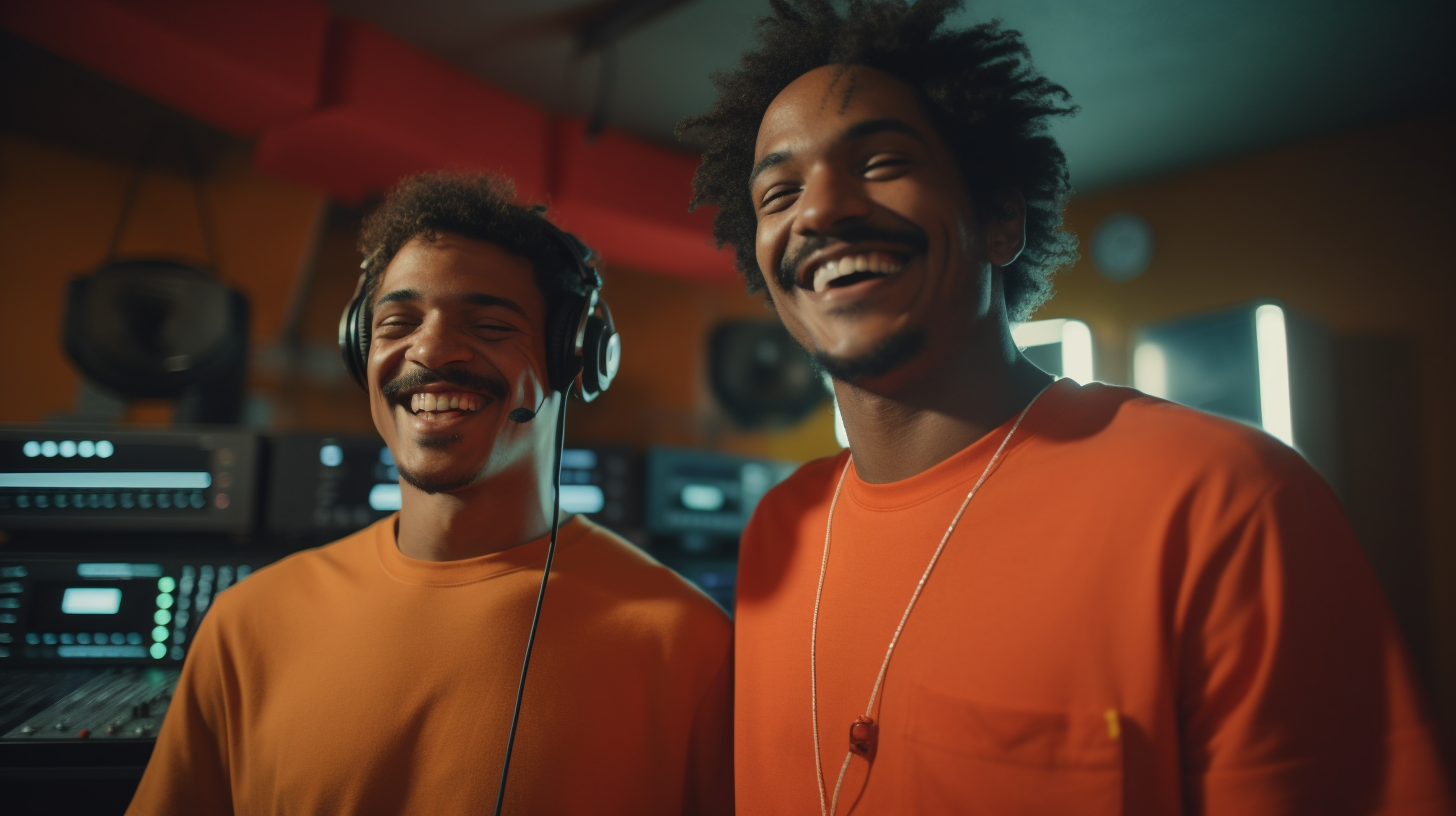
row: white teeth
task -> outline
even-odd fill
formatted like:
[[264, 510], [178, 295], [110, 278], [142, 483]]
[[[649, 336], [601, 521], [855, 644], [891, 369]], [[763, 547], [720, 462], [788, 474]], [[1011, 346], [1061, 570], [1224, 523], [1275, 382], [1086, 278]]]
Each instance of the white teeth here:
[[816, 269], [813, 280], [813, 291], [821, 292], [827, 289], [833, 280], [859, 272], [871, 272], [876, 274], [889, 275], [897, 274], [904, 269], [904, 263], [893, 256], [882, 252], [873, 252], [865, 254], [848, 256], [826, 262]]
[[433, 413], [454, 410], [473, 412], [479, 410], [484, 403], [480, 397], [468, 393], [456, 392], [439, 394], [431, 393], [417, 393], [411, 396], [410, 411], [431, 420]]
[[823, 292], [827, 287], [829, 282], [838, 277], [838, 263], [834, 261], [829, 261], [822, 265], [816, 270], [813, 283], [814, 292]]

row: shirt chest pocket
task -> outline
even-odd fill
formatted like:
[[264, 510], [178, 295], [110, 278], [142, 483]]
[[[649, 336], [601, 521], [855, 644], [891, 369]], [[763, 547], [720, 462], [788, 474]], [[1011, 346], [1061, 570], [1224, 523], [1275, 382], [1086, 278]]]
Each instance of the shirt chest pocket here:
[[1054, 814], [1061, 816], [1115, 816], [1123, 811], [1123, 743], [1116, 713], [1044, 711], [1011, 708], [965, 699], [921, 687], [914, 691], [910, 705], [904, 812], [940, 814]]

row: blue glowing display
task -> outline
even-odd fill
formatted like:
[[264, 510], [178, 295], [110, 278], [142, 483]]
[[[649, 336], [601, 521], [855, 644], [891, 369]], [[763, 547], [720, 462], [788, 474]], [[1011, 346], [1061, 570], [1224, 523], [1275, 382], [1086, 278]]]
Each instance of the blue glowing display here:
[[122, 591], [117, 588], [83, 587], [69, 587], [64, 590], [61, 607], [63, 613], [75, 615], [114, 615], [120, 610]]

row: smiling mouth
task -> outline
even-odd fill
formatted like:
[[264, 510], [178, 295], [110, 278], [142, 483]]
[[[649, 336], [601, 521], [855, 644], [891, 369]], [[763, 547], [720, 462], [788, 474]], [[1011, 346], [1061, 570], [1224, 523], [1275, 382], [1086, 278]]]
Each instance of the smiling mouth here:
[[489, 397], [467, 392], [443, 392], [439, 393], [416, 393], [411, 395], [408, 405], [404, 406], [414, 415], [428, 422], [437, 422], [477, 412], [491, 401]]
[[825, 292], [830, 289], [847, 287], [867, 280], [892, 277], [904, 271], [908, 264], [907, 257], [883, 251], [871, 251], [862, 253], [846, 254], [806, 269], [800, 285], [817, 293]]

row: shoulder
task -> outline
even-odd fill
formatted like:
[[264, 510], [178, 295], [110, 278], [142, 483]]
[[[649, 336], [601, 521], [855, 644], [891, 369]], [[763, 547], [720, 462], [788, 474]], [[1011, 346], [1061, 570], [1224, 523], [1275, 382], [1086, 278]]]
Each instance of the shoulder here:
[[1019, 457], [1023, 474], [1009, 471], [1005, 483], [1027, 487], [1032, 479], [1041, 495], [1055, 496], [1060, 508], [1075, 508], [1081, 519], [1126, 530], [1159, 529], [1167, 540], [1185, 542], [1192, 552], [1210, 554], [1233, 545], [1296, 547], [1315, 546], [1314, 539], [1348, 538], [1347, 526], [1334, 491], [1297, 451], [1258, 428], [1158, 399], [1127, 388], [1101, 385], [1073, 386], [1039, 419], [1035, 441]]
[[1128, 388], [1098, 384], [1080, 386], [1069, 382], [1058, 400], [1039, 420], [1035, 429], [1045, 455], [1063, 458], [1072, 463], [1095, 468], [1105, 477], [1125, 480], [1134, 484], [1171, 486], [1216, 483], [1239, 485], [1263, 491], [1288, 482], [1320, 482], [1320, 478], [1296, 451], [1258, 428], [1159, 399]]
[[845, 450], [835, 455], [811, 461], [801, 466], [788, 477], [765, 493], [756, 508], [749, 529], [767, 522], [781, 520], [786, 514], [795, 516], [802, 515], [806, 507], [830, 501], [848, 460], [849, 452]]
[[737, 584], [738, 609], [743, 610], [743, 598], [759, 596], [779, 584], [791, 567], [813, 557], [809, 554], [815, 541], [822, 541], [825, 521], [841, 476], [848, 461], [848, 450], [836, 455], [808, 462], [765, 494], [759, 502], [740, 538]]
[[636, 625], [655, 626], [727, 643], [731, 635], [731, 624], [723, 610], [700, 590], [642, 550], [614, 533], [578, 515], [572, 522], [584, 530], [572, 543], [569, 557], [561, 559], [553, 569], [553, 576], [578, 584], [577, 588], [595, 597], [615, 614], [630, 617]]
[[249, 577], [218, 594], [207, 616], [214, 624], [236, 621], [266, 610], [270, 617], [286, 611], [290, 604], [300, 599], [316, 598], [329, 589], [347, 583], [347, 577], [366, 568], [373, 556], [379, 534], [386, 534], [395, 521], [392, 516], [327, 545], [290, 554], [253, 572]]

